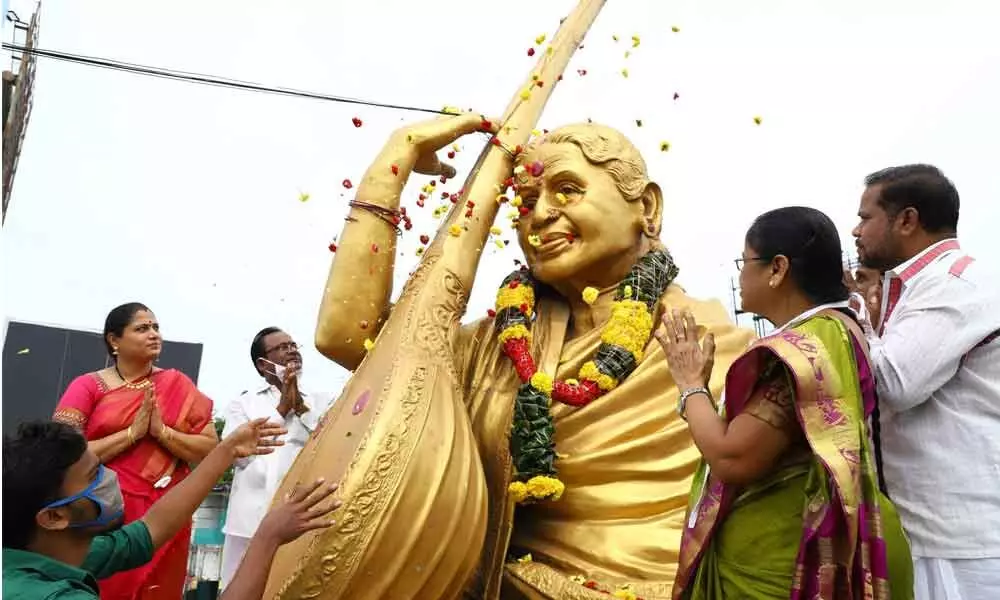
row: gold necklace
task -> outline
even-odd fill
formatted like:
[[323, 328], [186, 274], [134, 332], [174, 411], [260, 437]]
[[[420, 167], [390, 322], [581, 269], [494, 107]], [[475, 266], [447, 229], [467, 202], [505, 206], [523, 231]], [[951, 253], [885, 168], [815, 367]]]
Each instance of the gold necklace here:
[[149, 372], [133, 381], [130, 381], [123, 377], [116, 363], [115, 368], [116, 373], [123, 382], [125, 388], [133, 390], [142, 390], [149, 387], [153, 384], [149, 378], [152, 373], [152, 366]]

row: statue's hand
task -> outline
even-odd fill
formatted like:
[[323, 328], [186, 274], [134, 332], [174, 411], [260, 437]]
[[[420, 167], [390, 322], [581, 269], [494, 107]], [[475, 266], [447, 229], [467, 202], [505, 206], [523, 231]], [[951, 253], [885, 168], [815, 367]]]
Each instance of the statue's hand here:
[[450, 178], [457, 173], [452, 166], [440, 161], [436, 152], [451, 144], [464, 135], [478, 131], [497, 133], [498, 121], [473, 113], [464, 113], [460, 115], [449, 115], [407, 126], [396, 131], [390, 144], [403, 144], [416, 154], [414, 169], [417, 173], [434, 176], [441, 175]]

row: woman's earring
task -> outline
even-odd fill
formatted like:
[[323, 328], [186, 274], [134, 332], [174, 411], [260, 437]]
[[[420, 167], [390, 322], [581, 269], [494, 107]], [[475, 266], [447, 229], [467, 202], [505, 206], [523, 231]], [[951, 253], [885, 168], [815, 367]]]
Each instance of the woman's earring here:
[[777, 283], [773, 280], [770, 280], [769, 285], [772, 288], [776, 288]]
[[116, 347], [114, 348], [113, 349], [112, 354], [116, 356], [118, 355], [118, 348]]

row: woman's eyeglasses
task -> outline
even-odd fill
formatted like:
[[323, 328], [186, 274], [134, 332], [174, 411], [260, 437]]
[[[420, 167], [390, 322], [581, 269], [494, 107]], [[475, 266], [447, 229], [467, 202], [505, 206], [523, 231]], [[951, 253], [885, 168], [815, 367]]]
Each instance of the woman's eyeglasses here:
[[745, 258], [741, 257], [734, 260], [736, 267], [738, 271], [742, 271], [744, 267], [747, 262], [768, 262], [774, 259], [772, 258], [759, 257]]

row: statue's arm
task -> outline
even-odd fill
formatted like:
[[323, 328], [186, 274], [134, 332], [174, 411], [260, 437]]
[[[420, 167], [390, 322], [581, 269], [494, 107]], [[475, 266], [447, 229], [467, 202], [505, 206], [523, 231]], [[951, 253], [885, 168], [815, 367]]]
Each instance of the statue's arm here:
[[[393, 226], [369, 210], [353, 206], [337, 246], [327, 279], [319, 312], [314, 341], [318, 351], [347, 369], [354, 370], [365, 356], [364, 342], [366, 338], [374, 339], [389, 313], [397, 240], [396, 230]], [[434, 152], [465, 134], [478, 130], [484, 120], [478, 115], [466, 114], [441, 118], [400, 129], [392, 135], [381, 152], [368, 169], [359, 185], [355, 201], [395, 211], [399, 209], [401, 194], [410, 174], [415, 171], [424, 174], [454, 176], [454, 169], [439, 162]]]

